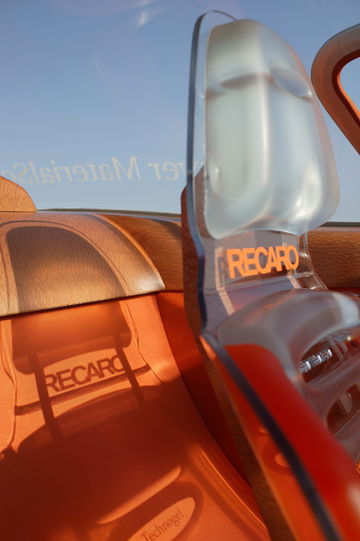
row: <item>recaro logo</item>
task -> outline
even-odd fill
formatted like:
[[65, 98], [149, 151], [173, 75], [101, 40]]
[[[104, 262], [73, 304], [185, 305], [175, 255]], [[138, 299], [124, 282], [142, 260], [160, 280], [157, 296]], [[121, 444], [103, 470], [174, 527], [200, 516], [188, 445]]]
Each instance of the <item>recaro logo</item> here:
[[280, 273], [283, 270], [295, 270], [299, 264], [299, 254], [297, 248], [293, 245], [284, 246], [283, 244], [278, 246], [270, 246], [266, 248], [262, 246], [255, 248], [238, 248], [226, 249], [226, 271], [230, 279], [234, 279], [240, 277], [245, 277], [268, 274], [275, 270]]
[[119, 357], [115, 355], [110, 358], [105, 358], [95, 361], [91, 361], [85, 364], [80, 364], [50, 373], [45, 374], [45, 383], [48, 389], [48, 392], [57, 393], [71, 389], [75, 387], [93, 383], [97, 381], [110, 378], [125, 373]]

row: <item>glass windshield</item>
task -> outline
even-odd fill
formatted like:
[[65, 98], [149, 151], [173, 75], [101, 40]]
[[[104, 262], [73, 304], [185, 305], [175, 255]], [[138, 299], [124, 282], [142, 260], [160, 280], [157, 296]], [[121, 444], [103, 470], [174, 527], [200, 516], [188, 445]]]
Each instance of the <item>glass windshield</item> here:
[[[1, 41], [0, 62], [2, 77], [0, 112], [3, 130], [0, 152], [0, 174], [15, 181], [28, 190], [38, 208], [98, 208], [177, 213], [180, 209], [180, 194], [185, 184], [187, 102], [191, 35], [196, 18], [205, 11], [219, 8], [219, 2], [204, 0], [37, 0], [31, 2], [6, 0], [1, 3]], [[360, 21], [360, 3], [356, 0], [331, 1], [327, 0], [304, 0], [300, 3], [281, 0], [223, 0], [220, 8], [238, 18], [254, 18], [269, 26], [293, 46], [309, 71], [316, 52], [330, 36]], [[358, 155], [328, 116], [325, 114], [334, 148], [341, 185], [341, 202], [333, 220], [358, 221], [358, 203], [360, 192]], [[356, 95], [359, 75], [355, 70], [347, 76], [347, 91]]]

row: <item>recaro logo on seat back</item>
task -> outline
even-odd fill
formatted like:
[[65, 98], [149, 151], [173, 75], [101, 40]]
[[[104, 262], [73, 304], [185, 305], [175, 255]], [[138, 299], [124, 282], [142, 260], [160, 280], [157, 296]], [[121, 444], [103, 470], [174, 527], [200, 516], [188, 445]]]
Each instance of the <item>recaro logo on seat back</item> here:
[[299, 254], [297, 248], [293, 245], [278, 245], [265, 247], [263, 246], [244, 248], [231, 248], [225, 249], [225, 271], [227, 278], [232, 280], [241, 277], [246, 277], [269, 274], [274, 272], [292, 271], [296, 270], [299, 264]]

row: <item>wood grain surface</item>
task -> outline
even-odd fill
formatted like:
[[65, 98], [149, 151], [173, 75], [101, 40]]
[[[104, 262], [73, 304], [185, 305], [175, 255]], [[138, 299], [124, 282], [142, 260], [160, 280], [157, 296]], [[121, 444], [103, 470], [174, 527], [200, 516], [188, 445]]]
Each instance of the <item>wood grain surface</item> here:
[[308, 239], [311, 258], [315, 269], [328, 288], [333, 289], [355, 289], [360, 288], [360, 228], [346, 227], [321, 227], [311, 232]]
[[26, 191], [26, 190], [17, 184], [5, 178], [0, 176], [0, 211], [5, 212], [33, 212], [37, 210], [30, 196]]
[[139, 295], [164, 289], [164, 284], [153, 262], [139, 244], [126, 231], [114, 226], [99, 216], [92, 214], [44, 212], [28, 213], [5, 213], [0, 213], [0, 315], [5, 315], [71, 306], [87, 303]]
[[179, 221], [164, 220], [153, 218], [142, 218], [127, 216], [104, 214], [104, 217], [113, 223], [120, 226], [130, 233], [133, 238], [139, 243], [154, 263], [163, 280], [166, 290], [183, 290], [182, 258], [181, 239], [181, 227]]
[[[183, 273], [180, 220], [162, 218], [126, 216], [114, 213], [34, 212], [34, 207], [27, 201], [29, 212], [0, 212], [0, 315], [4, 315], [55, 308], [130, 296], [163, 290], [172, 291], [183, 291]], [[315, 270], [330, 289], [360, 290], [360, 228], [323, 227], [309, 233], [309, 249]], [[183, 244], [188, 261], [194, 261], [192, 243], [185, 224], [183, 228]], [[196, 268], [191, 269], [188, 262], [185, 278], [189, 289], [196, 273]], [[199, 328], [198, 316], [191, 321], [193, 328]], [[0, 187], [8, 186], [6, 181], [0, 183]]]

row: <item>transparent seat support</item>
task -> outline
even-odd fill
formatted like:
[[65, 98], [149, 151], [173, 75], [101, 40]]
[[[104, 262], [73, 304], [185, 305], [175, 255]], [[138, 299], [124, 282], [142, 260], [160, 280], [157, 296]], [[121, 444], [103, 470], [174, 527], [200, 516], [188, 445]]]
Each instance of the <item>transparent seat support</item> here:
[[[326, 539], [338, 539], [319, 500], [324, 499], [344, 531], [353, 524], [344, 538], [351, 540], [359, 515], [354, 503], [359, 484], [354, 471], [360, 448], [360, 302], [354, 297], [328, 291], [313, 268], [307, 246], [307, 232], [328, 220], [336, 208], [338, 197], [337, 176], [330, 142], [312, 84], [296, 53], [276, 34], [256, 21], [246, 20], [235, 21], [223, 14], [209, 14], [197, 23], [194, 32], [189, 102], [187, 221], [198, 264], [185, 264], [185, 270], [196, 288], [184, 282], [190, 321], [198, 319], [198, 333], [216, 354], [223, 368], [215, 367], [225, 389], [228, 375], [265, 425], [288, 461], [296, 478], [322, 527]], [[312, 435], [319, 429], [322, 449], [332, 449], [341, 464], [344, 486], [351, 482], [351, 492], [344, 489], [343, 511], [337, 510], [327, 479], [333, 472], [314, 469], [312, 443], [304, 450], [303, 441], [288, 423], [291, 416], [282, 414], [284, 408], [295, 408], [294, 404], [301, 404], [301, 410], [312, 424]], [[285, 383], [287, 398], [293, 400], [293, 405], [284, 404], [276, 411], [284, 432], [279, 436], [276, 417], [271, 420], [271, 393], [264, 398], [269, 409], [265, 412], [258, 389], [263, 389], [261, 370], [248, 370], [248, 364], [261, 357], [261, 363], [273, 363], [274, 373]], [[290, 513], [280, 481], [276, 487], [281, 505]], [[312, 485], [312, 476], [322, 489], [320, 499]], [[227, 390], [234, 408], [234, 387], [231, 383]], [[272, 372], [271, 366], [266, 365], [267, 378]], [[292, 442], [289, 448], [283, 443], [289, 437]], [[250, 388], [246, 382], [247, 376], [252, 377]], [[303, 453], [299, 463], [296, 453]], [[335, 443], [329, 431], [341, 445]]]
[[[342, 423], [335, 423], [338, 435], [355, 459], [359, 459], [360, 443], [357, 437], [348, 438], [347, 414], [353, 423], [357, 418], [360, 372], [357, 347], [353, 347], [350, 355], [345, 344], [336, 347], [327, 360], [321, 360], [321, 351], [334, 334], [344, 336], [345, 342], [357, 336], [360, 319], [358, 300], [327, 291], [314, 270], [307, 247], [306, 232], [328, 219], [336, 208], [338, 197], [337, 176], [331, 147], [317, 99], [306, 71], [293, 49], [272, 31], [256, 21], [240, 20], [214, 26], [208, 34], [204, 70], [196, 81], [199, 96], [192, 113], [201, 117], [203, 123], [194, 125], [192, 148], [203, 149], [202, 158], [188, 164], [193, 173], [189, 189], [195, 216], [188, 215], [196, 243], [204, 252], [201, 299], [204, 317], [203, 326], [224, 344], [252, 343], [264, 346], [276, 355], [291, 380], [319, 413], [325, 424], [333, 425], [328, 416], [334, 405], [348, 403]], [[344, 366], [344, 359], [351, 355], [351, 370]], [[340, 369], [334, 360], [339, 357]], [[321, 372], [317, 364], [324, 364]]]

